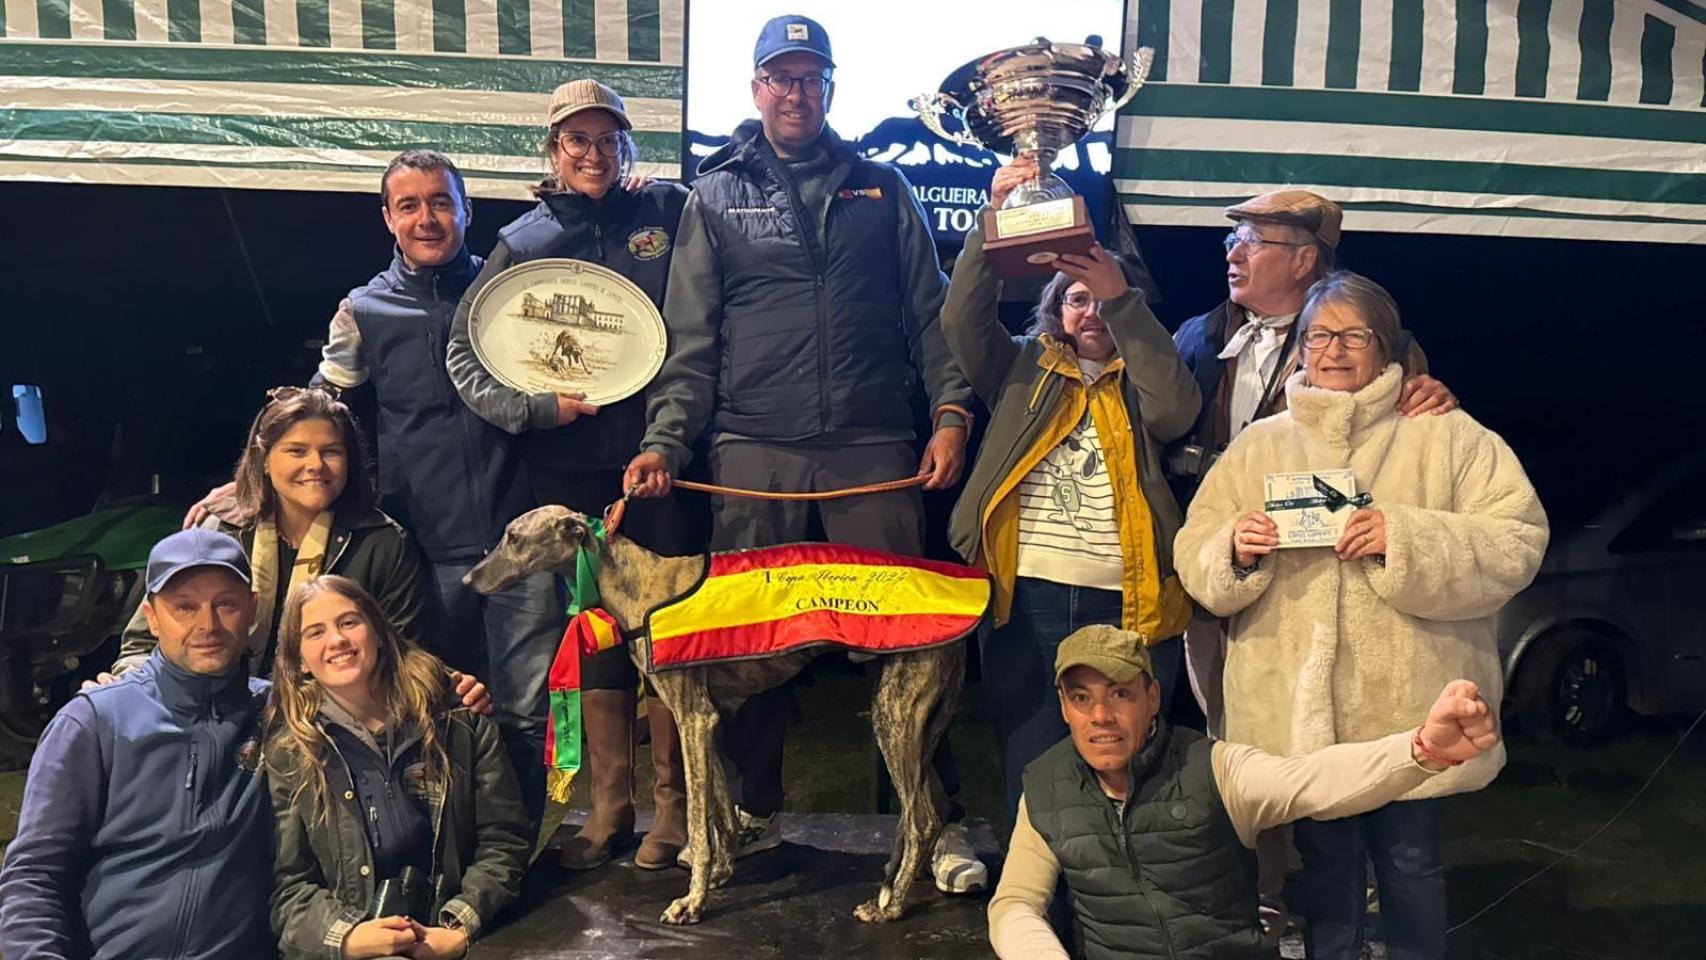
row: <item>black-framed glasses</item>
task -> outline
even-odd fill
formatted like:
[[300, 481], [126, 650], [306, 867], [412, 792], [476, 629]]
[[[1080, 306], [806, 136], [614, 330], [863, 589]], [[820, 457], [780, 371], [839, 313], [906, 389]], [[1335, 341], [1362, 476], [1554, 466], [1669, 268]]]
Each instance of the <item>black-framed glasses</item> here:
[[1231, 254], [1237, 247], [1242, 246], [1250, 253], [1254, 253], [1262, 245], [1291, 246], [1303, 246], [1308, 245], [1301, 242], [1286, 241], [1267, 239], [1253, 233], [1241, 234], [1235, 232], [1227, 235], [1222, 242], [1227, 254]]
[[1304, 333], [1302, 340], [1306, 349], [1316, 352], [1324, 351], [1336, 337], [1348, 351], [1357, 351], [1365, 349], [1373, 342], [1374, 336], [1372, 329], [1364, 327], [1336, 331], [1317, 328], [1312, 328]]
[[1101, 303], [1089, 293], [1085, 291], [1077, 291], [1065, 295], [1062, 301], [1064, 305], [1080, 311], [1088, 310], [1093, 305]]
[[756, 78], [768, 91], [773, 96], [779, 99], [789, 96], [797, 83], [807, 98], [820, 99], [833, 81], [820, 75], [812, 75], [801, 77], [794, 77], [782, 74], [765, 74]]
[[558, 145], [560, 150], [569, 157], [577, 159], [584, 158], [595, 146], [598, 153], [607, 158], [616, 158], [621, 151], [622, 135], [615, 132], [603, 135], [595, 139], [578, 132], [562, 132], [558, 138]]

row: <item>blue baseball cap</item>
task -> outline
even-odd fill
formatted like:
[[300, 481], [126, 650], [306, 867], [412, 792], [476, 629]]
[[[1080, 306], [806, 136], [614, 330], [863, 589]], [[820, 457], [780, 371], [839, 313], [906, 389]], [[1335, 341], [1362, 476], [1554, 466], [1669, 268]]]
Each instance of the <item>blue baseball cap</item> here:
[[820, 56], [828, 67], [834, 67], [829, 36], [824, 28], [814, 20], [800, 15], [783, 15], [771, 19], [762, 28], [754, 51], [754, 69], [780, 54], [799, 51], [809, 52]]
[[158, 594], [172, 577], [186, 570], [202, 567], [222, 567], [234, 573], [246, 584], [251, 582], [249, 562], [239, 542], [230, 535], [213, 530], [191, 529], [172, 534], [159, 541], [151, 550], [146, 570], [146, 585], [149, 595]]

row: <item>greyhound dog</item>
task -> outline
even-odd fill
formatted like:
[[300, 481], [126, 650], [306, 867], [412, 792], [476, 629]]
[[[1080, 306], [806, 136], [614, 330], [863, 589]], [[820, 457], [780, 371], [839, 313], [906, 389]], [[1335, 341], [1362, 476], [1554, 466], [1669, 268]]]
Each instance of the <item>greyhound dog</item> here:
[[[898, 796], [901, 812], [882, 886], [875, 897], [855, 908], [855, 917], [864, 922], [886, 922], [902, 916], [911, 882], [928, 863], [928, 854], [941, 829], [947, 797], [930, 760], [948, 725], [962, 688], [965, 653], [963, 641], [928, 649], [883, 655], [872, 707], [872, 727]], [[667, 924], [689, 924], [699, 922], [709, 889], [731, 876], [739, 826], [721, 758], [715, 747], [720, 718], [754, 694], [776, 687], [798, 673], [819, 651], [807, 650], [763, 658], [652, 672], [648, 677], [680, 728], [687, 785], [691, 878], [687, 894], [671, 903], [660, 918]], [[466, 575], [465, 583], [486, 595], [540, 570], [571, 576], [579, 550], [598, 549], [601, 560], [597, 580], [601, 607], [616, 621], [636, 666], [647, 672], [649, 639], [645, 631], [648, 611], [691, 592], [703, 578], [709, 559], [704, 556], [662, 558], [616, 533], [603, 542], [593, 535], [586, 517], [561, 506], [543, 506], [510, 522], [499, 546]]]

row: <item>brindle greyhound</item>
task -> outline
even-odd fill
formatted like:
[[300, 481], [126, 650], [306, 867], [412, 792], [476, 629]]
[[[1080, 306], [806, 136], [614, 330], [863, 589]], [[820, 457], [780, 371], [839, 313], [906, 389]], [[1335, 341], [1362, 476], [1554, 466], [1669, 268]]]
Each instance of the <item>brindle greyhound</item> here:
[[[958, 642], [925, 650], [883, 655], [872, 708], [872, 726], [900, 802], [901, 812], [883, 883], [877, 895], [853, 911], [862, 922], [885, 922], [902, 916], [911, 882], [928, 863], [928, 854], [941, 828], [947, 796], [930, 760], [949, 723], [964, 680], [964, 644]], [[809, 650], [759, 659], [661, 671], [647, 675], [680, 728], [688, 788], [688, 833], [692, 874], [687, 895], [672, 902], [660, 918], [667, 924], [698, 923], [710, 888], [722, 884], [731, 874], [739, 827], [721, 759], [713, 748], [721, 714], [730, 712], [751, 695], [776, 687], [799, 672], [819, 651]], [[601, 559], [597, 580], [601, 606], [617, 623], [634, 661], [644, 673], [648, 659], [647, 612], [686, 594], [702, 580], [707, 557], [663, 558], [616, 534], [601, 544], [591, 532], [586, 517], [561, 506], [544, 506], [519, 517], [509, 525], [499, 546], [468, 574], [464, 582], [486, 595], [540, 570], [571, 576], [579, 549], [598, 549]]]

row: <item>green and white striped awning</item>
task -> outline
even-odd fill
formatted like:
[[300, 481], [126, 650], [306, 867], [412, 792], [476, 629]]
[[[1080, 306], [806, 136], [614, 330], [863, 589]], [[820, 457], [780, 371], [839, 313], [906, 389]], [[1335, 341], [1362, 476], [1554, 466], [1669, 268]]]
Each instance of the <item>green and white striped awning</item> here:
[[475, 195], [521, 197], [543, 171], [540, 150], [549, 91], [565, 80], [592, 75], [623, 94], [635, 126], [640, 172], [659, 177], [679, 176], [683, 59], [683, 0], [0, 0], [0, 178], [73, 182], [373, 191], [385, 162], [403, 148], [432, 147], [446, 151], [463, 167]]
[[1222, 224], [1221, 207], [1258, 192], [1287, 185], [1311, 188], [1346, 205], [1347, 229], [1706, 243], [1706, 3], [1701, 0], [1129, 0], [1127, 42], [1157, 49], [1152, 81], [1118, 118], [1114, 173], [1128, 211], [1136, 223]]

